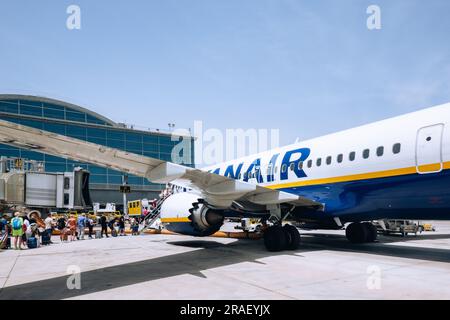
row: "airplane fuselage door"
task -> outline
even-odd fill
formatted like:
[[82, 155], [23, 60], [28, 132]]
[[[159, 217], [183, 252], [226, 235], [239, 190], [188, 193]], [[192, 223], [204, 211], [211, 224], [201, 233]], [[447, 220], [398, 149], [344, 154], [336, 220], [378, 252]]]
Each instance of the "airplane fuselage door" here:
[[442, 171], [443, 167], [442, 158], [442, 140], [444, 125], [442, 124], [437, 124], [430, 126], [424, 127], [418, 130], [417, 134], [416, 147], [416, 164], [417, 172], [421, 174], [434, 173]]

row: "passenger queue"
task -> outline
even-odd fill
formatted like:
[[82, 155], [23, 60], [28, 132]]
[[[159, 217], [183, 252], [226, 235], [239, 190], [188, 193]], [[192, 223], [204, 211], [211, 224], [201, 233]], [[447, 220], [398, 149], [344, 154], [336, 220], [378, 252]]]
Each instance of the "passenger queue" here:
[[[109, 217], [105, 215], [98, 217], [94, 215], [88, 215], [84, 213], [77, 215], [72, 214], [66, 215], [50, 214], [42, 221], [37, 214], [16, 211], [12, 216], [4, 213], [0, 219], [0, 249], [13, 249], [17, 250], [32, 249], [42, 246], [53, 244], [52, 239], [52, 235], [59, 235], [60, 243], [97, 238], [122, 236], [126, 236], [125, 227], [128, 225], [132, 235], [138, 235], [139, 227], [139, 223], [145, 216], [138, 218], [126, 218], [123, 214], [117, 216]], [[97, 225], [99, 228], [94, 229]]]

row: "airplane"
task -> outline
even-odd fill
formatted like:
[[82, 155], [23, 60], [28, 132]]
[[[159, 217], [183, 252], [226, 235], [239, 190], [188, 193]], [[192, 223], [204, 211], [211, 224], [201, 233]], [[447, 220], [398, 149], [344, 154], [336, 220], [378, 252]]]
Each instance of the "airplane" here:
[[143, 177], [154, 183], [170, 184], [184, 188], [186, 192], [174, 193], [162, 203], [160, 217], [166, 228], [176, 233], [201, 237], [212, 235], [221, 228], [226, 217], [257, 217], [267, 224], [264, 234], [264, 244], [268, 251], [296, 250], [300, 244], [300, 233], [293, 225], [284, 223], [287, 219], [301, 223], [303, 229], [345, 229], [347, 239], [353, 243], [375, 242], [378, 233], [371, 221], [382, 219], [403, 219], [450, 220], [450, 103], [429, 108], [301, 142], [205, 168], [193, 168], [115, 149], [36, 129], [0, 120], [0, 143], [11, 145], [110, 168]]

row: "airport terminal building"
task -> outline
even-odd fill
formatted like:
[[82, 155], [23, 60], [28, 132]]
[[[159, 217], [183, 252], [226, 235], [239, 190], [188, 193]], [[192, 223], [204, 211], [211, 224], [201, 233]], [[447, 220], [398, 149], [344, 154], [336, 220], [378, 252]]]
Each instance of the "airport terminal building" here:
[[[171, 134], [155, 130], [137, 130], [123, 124], [117, 123], [88, 109], [69, 103], [47, 98], [32, 96], [1, 94], [0, 99], [0, 119], [64, 135], [137, 154], [170, 161], [173, 146], [179, 141], [172, 141]], [[80, 166], [90, 171], [90, 186], [92, 201], [101, 203], [112, 202], [119, 204], [123, 202], [120, 188], [124, 174], [118, 171], [23, 149], [0, 144], [0, 156], [14, 157], [44, 162], [46, 172], [56, 172], [73, 171], [74, 167]], [[131, 192], [128, 196], [128, 200], [156, 197], [163, 186], [156, 184], [152, 184], [145, 178], [129, 175], [128, 182], [131, 188]], [[185, 164], [194, 167], [194, 140], [191, 136], [187, 138], [191, 140], [190, 146], [191, 164]]]

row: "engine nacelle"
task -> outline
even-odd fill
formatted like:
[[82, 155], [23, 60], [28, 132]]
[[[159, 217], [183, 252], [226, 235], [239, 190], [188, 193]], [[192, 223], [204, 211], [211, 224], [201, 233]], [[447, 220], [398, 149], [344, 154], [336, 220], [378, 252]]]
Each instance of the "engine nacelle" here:
[[185, 192], [181, 193], [176, 193], [172, 195], [164, 201], [161, 207], [161, 222], [164, 223], [167, 230], [181, 234], [197, 236], [208, 236], [218, 231], [223, 224], [224, 220], [223, 212], [220, 210], [211, 209], [199, 202], [199, 196], [193, 193]]

